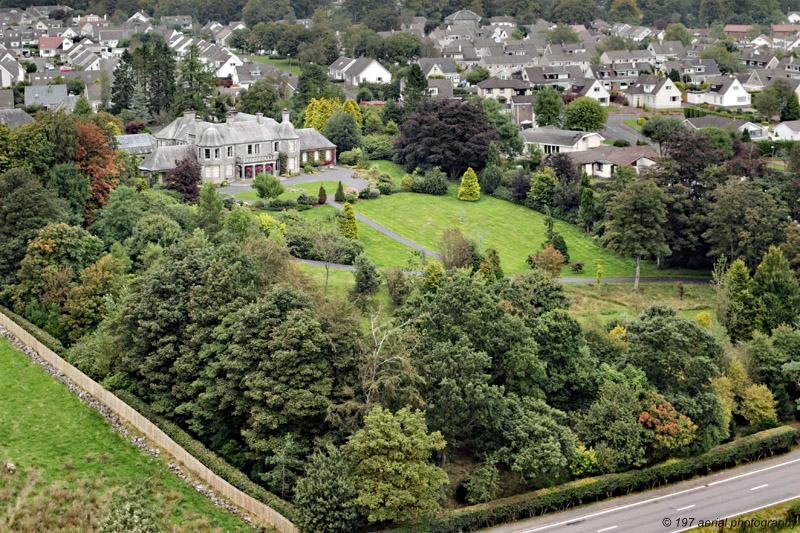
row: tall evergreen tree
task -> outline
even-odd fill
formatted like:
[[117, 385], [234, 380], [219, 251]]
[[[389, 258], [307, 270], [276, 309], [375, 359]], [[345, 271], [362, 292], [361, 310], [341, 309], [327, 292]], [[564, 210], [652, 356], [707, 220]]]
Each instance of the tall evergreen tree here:
[[208, 108], [213, 91], [214, 73], [199, 59], [200, 51], [196, 45], [191, 45], [187, 54], [181, 64], [177, 87], [177, 94], [173, 107], [174, 115], [193, 108], [202, 117], [208, 118], [209, 112]]
[[751, 283], [751, 292], [755, 297], [760, 299], [760, 304], [756, 317], [757, 326], [763, 332], [767, 334], [771, 333], [773, 329], [782, 324], [792, 324], [800, 312], [800, 286], [781, 250], [775, 246], [771, 246], [756, 270]]
[[405, 87], [403, 93], [404, 104], [410, 109], [414, 109], [419, 101], [423, 98], [428, 87], [428, 81], [418, 64], [414, 63], [409, 68], [405, 81]]
[[130, 111], [134, 114], [135, 118], [149, 124], [153, 120], [149, 110], [148, 99], [142, 84], [137, 83], [130, 101]]
[[114, 72], [115, 76], [114, 82], [111, 89], [112, 111], [118, 113], [129, 107], [135, 85], [135, 74], [133, 62], [133, 57], [126, 48], [122, 54], [119, 62]]
[[787, 121], [800, 119], [800, 103], [798, 100], [797, 92], [796, 94], [793, 90], [789, 95], [786, 104], [783, 109], [781, 113], [781, 121]]
[[[151, 115], [156, 115], [163, 111], [171, 111], [176, 95], [176, 63], [172, 49], [164, 42], [155, 44], [147, 62], [144, 80], [149, 97]], [[140, 78], [140, 82], [144, 81]]]

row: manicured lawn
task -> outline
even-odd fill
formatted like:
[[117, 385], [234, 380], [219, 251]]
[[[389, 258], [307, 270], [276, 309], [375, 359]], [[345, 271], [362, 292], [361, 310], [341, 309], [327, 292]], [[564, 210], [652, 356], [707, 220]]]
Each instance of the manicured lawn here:
[[370, 166], [376, 165], [380, 171], [380, 172], [388, 174], [393, 178], [397, 187], [400, 187], [402, 178], [404, 177], [407, 172], [404, 167], [388, 160], [377, 160], [375, 161], [370, 161]]
[[637, 131], [641, 131], [641, 126], [637, 122], [638, 119], [627, 119], [623, 122], [627, 125]]
[[[363, 223], [359, 223], [359, 239], [364, 243], [367, 254], [377, 267], [382, 268], [406, 267], [413, 250], [405, 245], [385, 236], [371, 227]], [[301, 212], [302, 216], [310, 220], [322, 220], [328, 217], [333, 217], [337, 209], [331, 206], [322, 206]]]
[[297, 59], [291, 59], [291, 68], [289, 67], [290, 59], [271, 59], [267, 56], [252, 55], [248, 57], [252, 60], [272, 65], [278, 68], [296, 75], [302, 72]]
[[[279, 199], [285, 200], [288, 199], [296, 199], [302, 192], [287, 192], [291, 189], [303, 189], [306, 195], [317, 195], [321, 184], [325, 186], [327, 196], [334, 196], [339, 181], [314, 181], [312, 182], [286, 186], [284, 188], [286, 192], [279, 196]], [[263, 200], [257, 196], [256, 190], [252, 190], [235, 194], [234, 197], [241, 200], [256, 201]]]
[[[483, 248], [495, 248], [499, 252], [505, 272], [511, 274], [521, 272], [528, 268], [525, 258], [540, 249], [545, 237], [544, 215], [519, 205], [485, 196], [475, 203], [461, 202], [456, 199], [457, 187], [451, 187], [447, 195], [442, 196], [402, 193], [356, 203], [355, 209], [372, 220], [417, 243], [433, 250], [438, 250], [438, 242], [444, 230], [450, 227], [457, 227], [468, 237], [478, 240]], [[635, 274], [635, 260], [616, 255], [596, 244], [574, 226], [557, 220], [554, 228], [564, 236], [568, 246], [571, 262], [583, 261], [587, 265], [581, 274], [573, 274], [568, 266], [562, 270], [561, 276], [595, 277], [596, 263], [601, 263], [606, 277], [629, 277]], [[658, 270], [653, 262], [642, 262], [642, 276], [671, 276], [692, 275], [707, 276], [707, 273], [682, 270]]]
[[[151, 509], [161, 520], [160, 531], [246, 531], [251, 529], [236, 517], [221, 510], [167, 469], [168, 458], [144, 456], [135, 446], [111, 429], [109, 425], [96, 411], [84, 404], [64, 386], [0, 337], [0, 462], [12, 461], [18, 470], [16, 475], [8, 475], [3, 467], [0, 473], [0, 530], [7, 530], [8, 520], [13, 519], [13, 531], [92, 531], [112, 508], [118, 508], [112, 497], [121, 497], [128, 501], [134, 500]], [[14, 506], [18, 502], [13, 518], [6, 515]]]
[[652, 283], [642, 284], [638, 292], [633, 291], [631, 284], [601, 283], [598, 287], [594, 284], [578, 284], [564, 283], [564, 289], [573, 302], [569, 312], [581, 321], [598, 319], [603, 322], [616, 318], [633, 319], [647, 307], [654, 303], [662, 303], [676, 309], [688, 318], [694, 318], [702, 311], [709, 312], [716, 324], [715, 294], [712, 285], [684, 284], [684, 296], [680, 298], [679, 289], [676, 283]]

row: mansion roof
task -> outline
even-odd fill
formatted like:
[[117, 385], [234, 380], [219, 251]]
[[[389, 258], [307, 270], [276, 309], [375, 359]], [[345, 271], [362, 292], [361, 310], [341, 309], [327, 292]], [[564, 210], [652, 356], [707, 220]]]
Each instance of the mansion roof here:
[[237, 113], [228, 117], [226, 123], [212, 123], [195, 118], [194, 112], [187, 112], [155, 135], [156, 139], [160, 141], [169, 141], [206, 147], [218, 147], [230, 145], [281, 140], [295, 139], [299, 138], [293, 125], [287, 121], [280, 123], [273, 119], [260, 114], [256, 115]]

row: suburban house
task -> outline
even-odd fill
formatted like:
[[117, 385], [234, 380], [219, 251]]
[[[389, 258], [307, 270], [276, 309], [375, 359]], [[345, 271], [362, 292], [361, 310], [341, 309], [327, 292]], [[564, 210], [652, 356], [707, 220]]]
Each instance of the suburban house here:
[[668, 77], [673, 70], [679, 74], [680, 80], [690, 83], [697, 84], [703, 83], [721, 74], [716, 61], [712, 59], [687, 58], [673, 61], [667, 61], [662, 64], [661, 71]]
[[754, 27], [751, 25], [746, 25], [728, 24], [723, 28], [723, 32], [735, 40], [743, 40], [746, 38], [746, 34]]
[[655, 165], [658, 156], [652, 146], [637, 146], [619, 147], [604, 145], [589, 150], [570, 152], [571, 158], [579, 170], [591, 176], [601, 178], [611, 178], [618, 167], [625, 165], [634, 167], [637, 173], [643, 168]]
[[26, 107], [31, 106], [42, 106], [43, 109], [48, 110], [55, 109], [67, 99], [68, 94], [66, 85], [62, 84], [58, 85], [34, 86], [25, 86], [24, 99], [24, 104]]
[[530, 94], [530, 85], [521, 80], [515, 79], [502, 79], [495, 77], [491, 77], [477, 84], [478, 90], [478, 96], [481, 98], [491, 98], [503, 102], [507, 102], [514, 96]]
[[710, 80], [708, 88], [703, 91], [687, 91], [687, 102], [691, 104], [705, 104], [724, 107], [743, 107], [751, 105], [751, 97], [738, 78], [720, 76]]
[[442, 76], [451, 81], [452, 85], [457, 85], [460, 81], [460, 75], [453, 59], [443, 58], [420, 58], [418, 62], [421, 69], [426, 78], [433, 76]]
[[66, 39], [63, 37], [40, 37], [38, 41], [40, 57], [54, 57], [61, 54], [62, 52], [70, 49], [73, 45], [72, 39]]
[[176, 167], [176, 161], [188, 157], [195, 159], [201, 168], [201, 180], [217, 183], [234, 179], [251, 178], [260, 173], [279, 174], [281, 153], [286, 156], [286, 169], [289, 173], [298, 171], [302, 161], [322, 160], [327, 164], [336, 159], [336, 147], [315, 130], [303, 129], [296, 130], [290, 121], [288, 111], [284, 109], [281, 123], [259, 113], [255, 115], [240, 113], [231, 114], [225, 123], [214, 123], [203, 121], [192, 111], [188, 111], [155, 135], [157, 145], [153, 152], [140, 163], [140, 171], [151, 174], [160, 174]]
[[574, 80], [583, 77], [584, 74], [582, 68], [575, 66], [569, 66], [565, 67], [533, 67], [522, 70], [522, 79], [528, 82], [532, 87], [539, 86], [560, 86], [567, 90], [571, 86]]
[[546, 156], [551, 153], [570, 152], [575, 152], [587, 150], [600, 146], [603, 139], [602, 136], [595, 132], [587, 132], [563, 130], [550, 126], [532, 129], [526, 129], [522, 131], [522, 136], [526, 151], [530, 152], [538, 146]]
[[762, 140], [767, 139], [769, 131], [768, 128], [748, 121], [714, 115], [705, 115], [707, 116], [690, 118], [684, 120], [684, 124], [691, 129], [698, 130], [702, 128], [711, 127], [734, 131], [741, 133], [747, 132], [752, 140]]
[[155, 137], [148, 133], [139, 133], [141, 134], [119, 135], [115, 136], [116, 142], [119, 149], [143, 159], [153, 152], [157, 145]]
[[602, 54], [599, 59], [599, 63], [604, 64], [631, 63], [646, 63], [653, 64], [655, 59], [649, 50], [619, 50], [617, 51], [607, 51]]
[[481, 17], [475, 13], [469, 10], [464, 9], [455, 12], [445, 17], [444, 22], [447, 26], [454, 25], [475, 25], [479, 24]]
[[391, 73], [376, 60], [369, 58], [361, 58], [355, 59], [344, 57], [339, 57], [329, 68], [329, 76], [335, 81], [343, 81], [346, 85], [357, 86], [361, 83], [365, 82], [370, 83], [389, 83], [391, 80]]
[[777, 125], [773, 128], [772, 137], [775, 140], [800, 141], [800, 120], [794, 120], [790, 121], [784, 121]]
[[10, 129], [30, 123], [34, 120], [30, 115], [21, 109], [0, 109], [0, 122], [8, 125]]
[[667, 109], [679, 109], [681, 106], [681, 94], [670, 78], [651, 75], [640, 75], [632, 86], [624, 92], [631, 106], [638, 107], [645, 107], [656, 110]]
[[663, 62], [672, 59], [678, 59], [685, 56], [685, 49], [681, 41], [653, 41], [648, 45], [647, 49], [654, 57], [657, 62]]
[[591, 98], [599, 102], [601, 105], [606, 106], [610, 104], [610, 95], [608, 91], [599, 80], [591, 78], [580, 78], [575, 80], [567, 93], [576, 97], [586, 97]]

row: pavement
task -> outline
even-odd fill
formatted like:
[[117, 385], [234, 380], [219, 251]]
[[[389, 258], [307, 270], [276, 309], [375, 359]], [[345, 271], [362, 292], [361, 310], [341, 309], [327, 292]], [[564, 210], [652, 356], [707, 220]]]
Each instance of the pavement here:
[[605, 129], [598, 132], [605, 138], [612, 140], [624, 140], [635, 146], [638, 140], [644, 141], [648, 140], [638, 132], [624, 123], [625, 120], [634, 119], [638, 119], [639, 115], [632, 114], [612, 113], [608, 116]]
[[541, 532], [602, 533], [634, 532], [641, 533], [675, 533], [692, 529], [701, 525], [718, 525], [721, 520], [727, 519], [726, 530], [733, 527], [731, 518], [800, 498], [800, 450], [794, 450], [788, 454], [655, 490], [596, 503], [575, 509], [483, 530], [492, 533], [532, 533]]
[[[349, 168], [340, 167], [336, 167], [332, 169], [328, 168], [310, 175], [305, 173], [289, 178], [281, 178], [281, 184], [285, 186], [295, 185], [299, 185], [304, 183], [322, 181], [342, 181], [343, 186], [348, 187], [353, 187], [359, 190], [359, 191], [368, 185], [368, 180], [352, 177], [354, 170]], [[217, 192], [231, 195], [252, 190], [252, 179], [233, 181], [229, 186], [217, 188]], [[335, 191], [327, 191], [330, 198]], [[316, 194], [318, 191], [308, 191], [312, 194]]]

